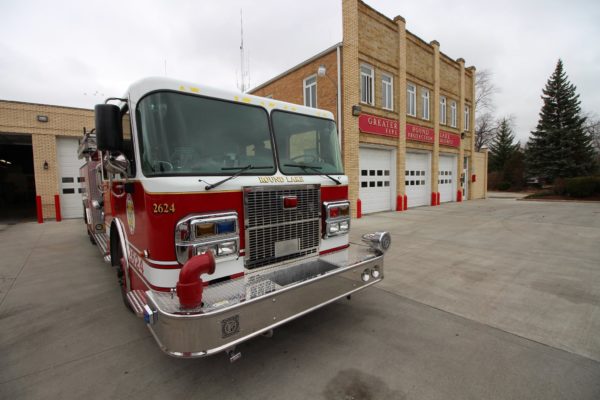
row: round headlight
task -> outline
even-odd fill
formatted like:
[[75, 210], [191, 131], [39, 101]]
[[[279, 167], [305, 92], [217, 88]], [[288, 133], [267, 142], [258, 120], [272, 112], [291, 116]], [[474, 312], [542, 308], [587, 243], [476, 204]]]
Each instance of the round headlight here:
[[365, 269], [361, 275], [361, 277], [362, 281], [367, 282], [370, 280], [371, 275], [368, 269]]
[[377, 279], [379, 278], [381, 274], [378, 268], [376, 266], [371, 272], [371, 276], [375, 279]]

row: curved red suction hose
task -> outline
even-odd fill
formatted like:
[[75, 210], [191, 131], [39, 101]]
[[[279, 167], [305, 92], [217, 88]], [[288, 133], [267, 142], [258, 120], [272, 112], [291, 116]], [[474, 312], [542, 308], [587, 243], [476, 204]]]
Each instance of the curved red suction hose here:
[[204, 273], [211, 274], [215, 273], [215, 261], [213, 253], [210, 251], [190, 258], [180, 270], [179, 279], [176, 286], [176, 291], [180, 304], [182, 308], [195, 308], [201, 306], [202, 301], [203, 282], [199, 276]]

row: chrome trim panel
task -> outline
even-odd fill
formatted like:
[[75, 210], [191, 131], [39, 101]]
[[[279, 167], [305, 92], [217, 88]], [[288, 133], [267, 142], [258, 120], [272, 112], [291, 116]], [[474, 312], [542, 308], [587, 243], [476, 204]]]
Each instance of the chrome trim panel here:
[[[147, 325], [163, 351], [174, 357], [202, 357], [223, 351], [228, 348], [308, 313], [316, 309], [383, 280], [383, 255], [366, 246], [354, 245], [347, 249], [320, 257], [248, 273], [243, 277], [204, 288], [203, 306], [194, 310], [180, 310], [177, 296], [169, 293], [148, 291], [146, 295], [149, 308], [157, 314], [153, 324]], [[371, 271], [376, 268], [380, 272], [379, 277], [365, 282], [360, 279], [365, 270]]]
[[[237, 256], [239, 248], [239, 238], [238, 215], [236, 211], [230, 211], [218, 213], [192, 214], [185, 217], [177, 222], [175, 230], [175, 250], [177, 261], [182, 265], [195, 254], [197, 247], [205, 247], [228, 241], [234, 241], [236, 246], [235, 255], [227, 255], [223, 257]], [[196, 237], [196, 226], [200, 224], [213, 222], [215, 223], [223, 221], [231, 221], [234, 225], [234, 232], [223, 234], [216, 234], [205, 237]], [[222, 257], [214, 253], [215, 257]]]
[[[341, 235], [347, 235], [350, 230], [350, 202], [348, 200], [344, 200], [340, 201], [323, 202], [325, 217], [325, 228], [323, 234], [323, 238], [328, 238]], [[348, 210], [348, 215], [344, 216], [332, 217], [330, 216], [330, 212], [331, 208], [336, 207], [343, 207], [345, 206]], [[347, 229], [343, 231], [339, 230], [338, 232], [332, 233], [329, 232], [329, 228], [330, 224], [335, 223], [340, 223], [345, 221], [347, 224]]]

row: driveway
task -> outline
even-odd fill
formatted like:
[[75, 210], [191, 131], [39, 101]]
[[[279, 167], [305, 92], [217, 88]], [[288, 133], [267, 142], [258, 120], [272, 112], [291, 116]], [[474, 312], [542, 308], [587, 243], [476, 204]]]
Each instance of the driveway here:
[[381, 287], [388, 291], [454, 314], [539, 342], [600, 361], [600, 203], [583, 203], [520, 201], [513, 198], [493, 198], [462, 203], [451, 203], [436, 207], [423, 207], [403, 213], [382, 213], [358, 220], [353, 225], [352, 237], [357, 241], [361, 232], [376, 229], [390, 230], [393, 238], [392, 250], [386, 255], [387, 275]]
[[489, 199], [366, 216], [353, 222], [352, 239], [367, 230], [386, 229], [393, 233], [393, 247], [386, 256], [386, 278], [381, 284], [353, 296], [352, 301], [339, 301], [276, 330], [273, 338], [259, 338], [241, 345], [242, 359], [231, 365], [224, 356], [190, 360], [173, 359], [162, 354], [141, 321], [123, 308], [115, 275], [88, 240], [80, 220], [0, 226], [0, 399], [204, 398], [219, 399], [600, 399], [600, 347], [597, 336], [600, 319], [600, 206], [592, 204], [532, 203], [508, 199]]

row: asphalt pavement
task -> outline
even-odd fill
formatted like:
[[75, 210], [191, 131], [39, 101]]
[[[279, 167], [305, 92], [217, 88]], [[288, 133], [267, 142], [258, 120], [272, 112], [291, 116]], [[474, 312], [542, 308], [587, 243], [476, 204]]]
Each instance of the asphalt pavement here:
[[231, 364], [223, 354], [203, 359], [173, 359], [162, 353], [141, 321], [122, 306], [115, 270], [103, 262], [97, 248], [90, 244], [81, 220], [0, 226], [0, 399], [193, 399], [600, 399], [600, 252], [600, 204], [524, 202], [509, 198], [472, 201], [372, 215], [352, 221], [352, 239], [356, 242], [362, 232], [385, 229], [392, 232], [393, 247], [386, 256], [386, 276], [383, 283], [278, 328], [272, 338], [257, 338], [239, 346], [243, 359]]

